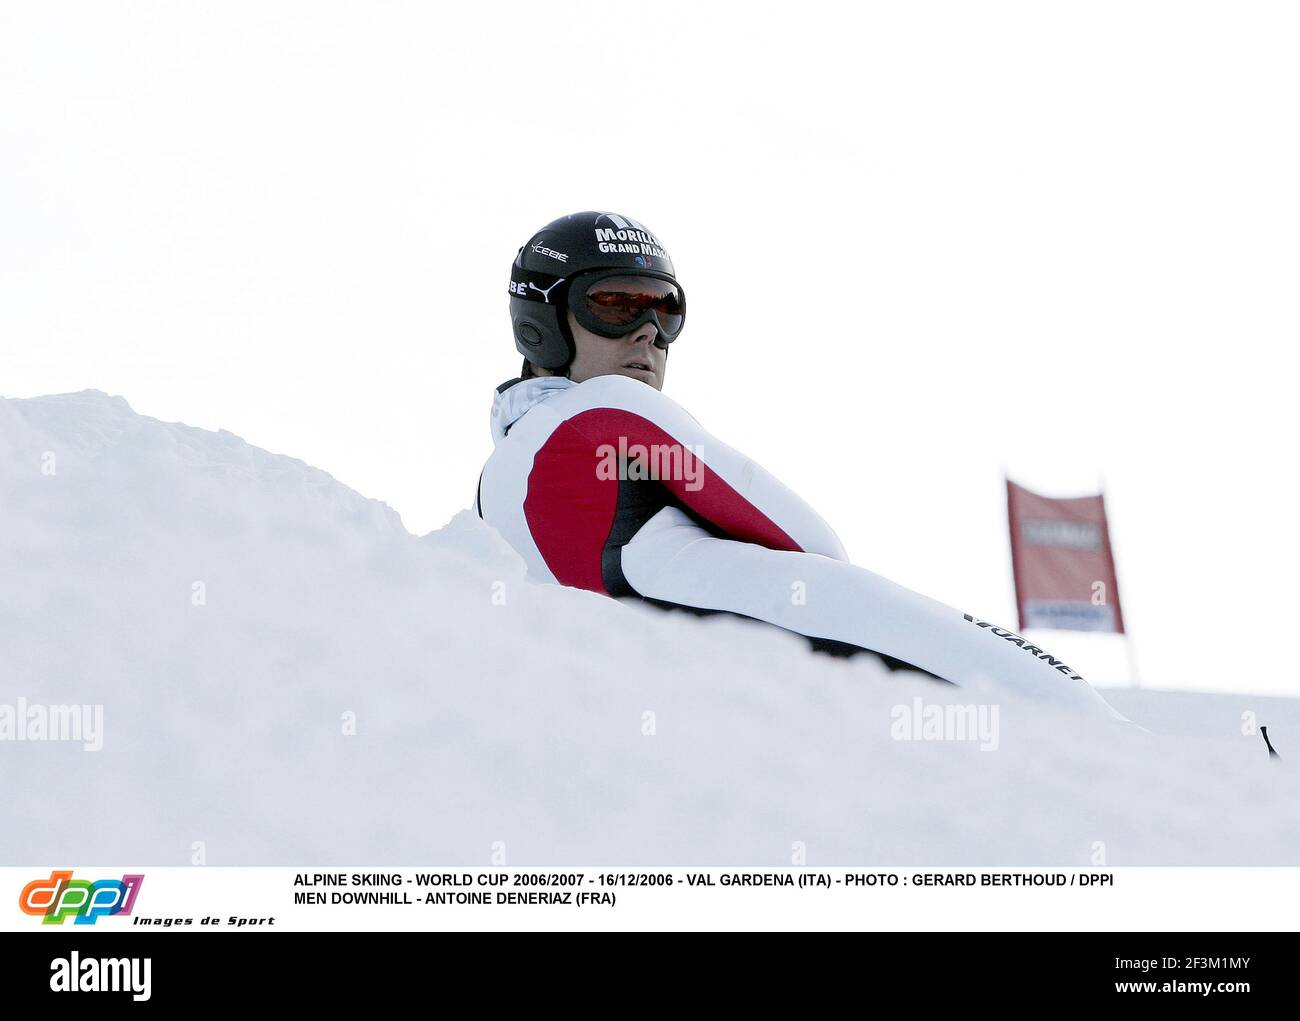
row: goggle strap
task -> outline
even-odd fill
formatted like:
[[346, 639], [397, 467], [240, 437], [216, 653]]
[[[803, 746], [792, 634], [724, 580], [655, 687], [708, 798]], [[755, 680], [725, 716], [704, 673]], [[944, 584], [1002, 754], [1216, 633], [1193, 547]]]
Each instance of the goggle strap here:
[[564, 281], [565, 277], [529, 270], [517, 265], [512, 265], [510, 288], [510, 296], [545, 304], [553, 304], [551, 297], [556, 291], [558, 285]]

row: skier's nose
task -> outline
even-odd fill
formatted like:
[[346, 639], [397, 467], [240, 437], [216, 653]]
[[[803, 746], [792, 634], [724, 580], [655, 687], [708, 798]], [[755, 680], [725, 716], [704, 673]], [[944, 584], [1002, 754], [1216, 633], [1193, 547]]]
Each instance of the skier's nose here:
[[654, 341], [659, 333], [654, 323], [648, 322], [643, 324], [630, 334], [627, 339], [634, 346], [643, 344], [648, 348]]

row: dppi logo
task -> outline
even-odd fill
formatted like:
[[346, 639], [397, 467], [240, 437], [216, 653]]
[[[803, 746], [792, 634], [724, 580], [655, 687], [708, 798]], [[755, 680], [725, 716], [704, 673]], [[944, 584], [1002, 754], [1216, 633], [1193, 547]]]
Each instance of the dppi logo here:
[[94, 924], [99, 917], [110, 915], [130, 915], [144, 877], [140, 875], [123, 875], [121, 879], [107, 879], [95, 881], [74, 880], [70, 871], [52, 871], [49, 879], [37, 879], [27, 884], [19, 896], [19, 906], [23, 912], [30, 915], [44, 916], [43, 924], [62, 924], [67, 917], [73, 916], [76, 924]]

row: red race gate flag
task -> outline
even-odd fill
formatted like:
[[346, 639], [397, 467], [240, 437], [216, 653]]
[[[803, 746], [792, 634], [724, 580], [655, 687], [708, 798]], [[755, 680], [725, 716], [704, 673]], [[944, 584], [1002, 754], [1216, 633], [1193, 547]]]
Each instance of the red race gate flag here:
[[1045, 628], [1124, 633], [1115, 566], [1108, 529], [1103, 495], [1058, 499], [1041, 496], [1006, 480], [1012, 558], [1020, 629]]

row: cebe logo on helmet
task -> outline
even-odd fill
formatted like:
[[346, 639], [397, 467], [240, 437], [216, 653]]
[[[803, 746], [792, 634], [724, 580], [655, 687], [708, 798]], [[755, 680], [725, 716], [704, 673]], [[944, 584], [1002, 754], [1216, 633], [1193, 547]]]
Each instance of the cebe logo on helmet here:
[[544, 226], [520, 249], [512, 265], [509, 289], [512, 324], [516, 346], [530, 363], [552, 371], [567, 368], [576, 352], [566, 313], [571, 311], [578, 323], [591, 332], [610, 338], [622, 337], [650, 321], [657, 329], [655, 345], [665, 350], [680, 334], [685, 322], [685, 294], [676, 278], [671, 260], [656, 236], [635, 220], [614, 213], [589, 211], [567, 215]]

